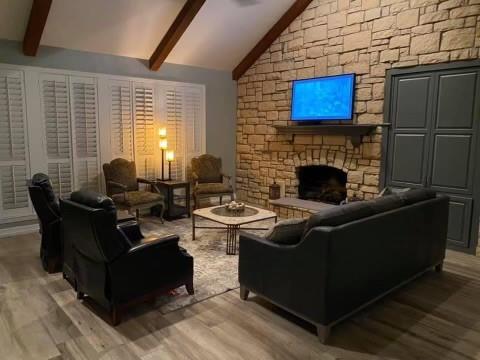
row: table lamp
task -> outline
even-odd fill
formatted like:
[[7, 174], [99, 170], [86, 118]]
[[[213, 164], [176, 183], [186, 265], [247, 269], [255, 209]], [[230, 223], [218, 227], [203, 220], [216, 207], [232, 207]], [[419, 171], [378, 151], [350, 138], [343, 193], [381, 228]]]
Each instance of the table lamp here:
[[167, 139], [160, 139], [159, 144], [159, 146], [161, 150], [161, 158], [162, 156], [161, 168], [162, 172], [160, 173], [162, 174], [161, 179], [163, 181], [165, 180], [164, 173], [164, 168], [165, 150], [167, 149], [168, 145]]

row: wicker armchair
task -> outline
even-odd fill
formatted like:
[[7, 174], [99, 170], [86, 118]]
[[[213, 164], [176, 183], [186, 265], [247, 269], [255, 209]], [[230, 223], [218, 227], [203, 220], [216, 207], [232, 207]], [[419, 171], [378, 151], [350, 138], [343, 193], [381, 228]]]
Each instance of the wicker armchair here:
[[[116, 207], [121, 210], [126, 210], [130, 213], [135, 212], [137, 218], [139, 218], [139, 211], [143, 209], [150, 209], [155, 206], [161, 205], [161, 212], [160, 217], [163, 223], [163, 215], [165, 208], [164, 197], [156, 188], [155, 182], [150, 181], [146, 179], [137, 178], [135, 162], [117, 158], [108, 163], [103, 164], [103, 170], [105, 175], [107, 195], [111, 197], [115, 203]], [[141, 183], [150, 185], [151, 190], [155, 190], [157, 192], [147, 191], [140, 191], [139, 185]]]
[[222, 204], [223, 196], [229, 196], [232, 201], [234, 198], [233, 188], [231, 184], [231, 177], [222, 173], [222, 160], [207, 153], [196, 158], [192, 158], [191, 163], [191, 174], [193, 185], [194, 209], [198, 208], [199, 202], [202, 198], [209, 198], [213, 196], [220, 196], [220, 204]]

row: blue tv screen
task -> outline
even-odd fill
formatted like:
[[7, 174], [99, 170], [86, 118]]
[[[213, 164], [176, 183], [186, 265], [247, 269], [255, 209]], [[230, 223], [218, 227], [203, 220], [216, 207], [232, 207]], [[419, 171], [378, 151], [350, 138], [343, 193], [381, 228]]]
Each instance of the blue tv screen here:
[[355, 82], [355, 74], [340, 75], [301, 80], [294, 81], [292, 95], [291, 119], [295, 121], [318, 121], [341, 120], [351, 120], [353, 116], [353, 109]]

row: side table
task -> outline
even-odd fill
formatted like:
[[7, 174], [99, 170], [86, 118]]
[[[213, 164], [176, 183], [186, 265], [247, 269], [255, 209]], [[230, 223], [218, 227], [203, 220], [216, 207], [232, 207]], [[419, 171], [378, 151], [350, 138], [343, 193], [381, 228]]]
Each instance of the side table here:
[[166, 208], [164, 215], [167, 219], [175, 218], [186, 215], [190, 218], [190, 183], [188, 182], [171, 180], [166, 180], [156, 179], [156, 186], [160, 192], [164, 195]]

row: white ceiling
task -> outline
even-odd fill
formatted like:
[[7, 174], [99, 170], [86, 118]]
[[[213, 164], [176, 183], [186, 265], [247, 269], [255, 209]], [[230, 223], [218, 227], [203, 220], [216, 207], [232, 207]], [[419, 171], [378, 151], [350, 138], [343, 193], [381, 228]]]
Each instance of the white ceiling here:
[[[146, 59], [151, 55], [184, 4], [186, 0], [53, 0], [53, 2], [42, 39], [40, 44], [50, 46]], [[232, 70], [270, 28], [294, 2], [294, 0], [207, 0], [200, 11], [169, 56], [166, 62], [223, 70]], [[14, 40], [22, 40], [33, 0], [0, 0], [0, 38]]]

